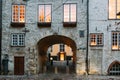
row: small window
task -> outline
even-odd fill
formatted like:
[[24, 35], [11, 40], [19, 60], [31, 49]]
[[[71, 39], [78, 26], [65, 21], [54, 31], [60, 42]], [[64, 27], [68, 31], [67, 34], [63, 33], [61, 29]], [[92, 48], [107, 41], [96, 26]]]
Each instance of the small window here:
[[12, 41], [11, 45], [14, 46], [24, 46], [25, 44], [25, 38], [24, 34], [20, 33], [21, 34], [14, 33], [16, 34], [12, 34]]
[[109, 75], [117, 75], [115, 76], [120, 75], [120, 63], [119, 62], [115, 62], [115, 63], [111, 65], [109, 71], [108, 70]]
[[109, 19], [120, 19], [120, 0], [109, 0]]
[[64, 44], [60, 44], [60, 52], [64, 52], [65, 46]]
[[103, 46], [103, 34], [102, 33], [98, 33], [96, 34], [90, 34], [90, 45], [93, 46]]
[[112, 32], [112, 50], [119, 50], [120, 48], [120, 32]]
[[12, 5], [12, 22], [16, 22], [23, 23], [25, 22], [25, 5]]

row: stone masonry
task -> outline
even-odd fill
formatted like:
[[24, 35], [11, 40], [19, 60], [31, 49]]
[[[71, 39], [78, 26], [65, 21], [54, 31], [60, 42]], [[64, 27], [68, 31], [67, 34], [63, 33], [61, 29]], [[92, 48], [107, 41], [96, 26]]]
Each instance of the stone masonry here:
[[90, 26], [89, 31], [89, 33], [103, 33], [104, 40], [103, 41], [103, 47], [89, 47], [89, 53], [90, 69], [90, 73], [94, 72], [98, 74], [107, 74], [107, 71], [111, 63], [115, 61], [120, 61], [120, 56], [119, 51], [113, 51], [112, 48], [112, 35], [111, 37], [112, 31], [116, 31], [116, 27], [120, 27], [120, 25], [117, 25], [115, 24], [120, 22], [119, 20], [109, 20], [108, 17], [109, 14], [108, 11], [109, 8], [108, 3], [109, 5], [108, 0], [90, 0], [89, 3], [89, 28]]
[[[3, 0], [2, 6], [2, 60], [4, 55], [4, 54], [8, 54], [9, 58], [9, 75], [13, 75], [14, 73], [14, 57], [17, 56], [24, 56], [25, 60], [24, 65], [25, 75], [34, 74], [38, 74], [40, 70], [38, 69], [42, 66], [40, 65], [39, 64], [39, 58], [40, 60], [37, 44], [40, 40], [48, 36], [54, 35], [54, 33], [58, 33], [56, 34], [59, 35], [65, 36], [71, 39], [75, 42], [77, 47], [76, 52], [76, 74], [81, 75], [86, 74], [86, 64], [85, 62], [87, 50], [87, 46], [88, 46], [88, 50], [89, 56], [88, 54], [89, 61], [88, 59], [89, 65], [88, 63], [89, 69], [89, 74], [100, 75], [107, 75], [108, 73], [108, 69], [110, 65], [113, 61], [120, 61], [120, 55], [119, 51], [112, 51], [111, 48], [111, 32], [115, 30], [117, 28], [115, 27], [120, 27], [120, 25], [115, 24], [120, 22], [119, 20], [108, 20], [108, 0], [89, 0], [89, 5], [86, 5], [88, 0], [39, 0]], [[77, 5], [77, 26], [75, 27], [63, 27], [63, 4], [66, 3], [76, 3]], [[37, 26], [38, 18], [38, 5], [41, 4], [52, 4], [52, 22], [51, 27], [43, 28], [41, 28]], [[25, 23], [25, 27], [19, 28], [15, 28], [10, 25], [11, 24], [12, 12], [12, 4], [25, 4], [26, 6]], [[103, 33], [104, 38], [103, 42], [104, 42], [102, 47], [92, 47], [86, 44], [87, 42], [87, 31], [88, 33], [87, 26], [87, 20], [89, 21], [89, 34], [92, 33]], [[11, 34], [14, 33], [24, 33], [23, 30], [25, 30], [25, 28], [30, 31], [25, 33], [25, 45], [24, 47], [11, 47]], [[84, 37], [79, 37], [79, 33], [80, 29], [84, 31], [85, 35]], [[87, 7], [88, 6], [89, 6], [89, 12], [87, 12]], [[84, 50], [79, 48], [85, 48]], [[110, 80], [107, 76], [106, 80], [108, 79]], [[89, 15], [87, 16], [87, 13], [89, 13]], [[81, 80], [83, 79], [78, 79]], [[94, 79], [89, 79], [92, 80]]]
[[[2, 59], [5, 53], [9, 55], [9, 74], [14, 74], [14, 56], [24, 56], [25, 60], [25, 65], [24, 63], [25, 69], [25, 74], [38, 74], [39, 70], [39, 59], [37, 46], [37, 42], [43, 38], [47, 36], [53, 35], [56, 31], [58, 35], [62, 35], [71, 38], [76, 43], [77, 47], [77, 48], [84, 47], [86, 48], [87, 25], [86, 20], [87, 22], [87, 0], [67, 0], [69, 1], [63, 0], [59, 0], [61, 1], [55, 0], [29, 0], [25, 1], [21, 0], [3, 0], [3, 4], [2, 20], [3, 18], [2, 27], [3, 27], [2, 32]], [[77, 27], [73, 27], [64, 28], [62, 25], [63, 19], [63, 4], [65, 3], [77, 3]], [[47, 28], [40, 28], [37, 26], [38, 18], [38, 5], [41, 4], [52, 4], [52, 22], [51, 27]], [[12, 14], [12, 4], [25, 4], [26, 6], [25, 25], [25, 27], [21, 28], [15, 28], [10, 26], [11, 22]], [[25, 36], [25, 47], [11, 47], [11, 33], [24, 33], [23, 31], [26, 27], [29, 31]], [[84, 74], [85, 72], [85, 60], [86, 50], [77, 50], [76, 57], [77, 55], [76, 68], [76, 73], [80, 74]], [[79, 30], [84, 30], [85, 33], [85, 37], [81, 38], [79, 36]], [[34, 50], [34, 51], [31, 50], [35, 49]], [[34, 56], [34, 58], [31, 57]]]

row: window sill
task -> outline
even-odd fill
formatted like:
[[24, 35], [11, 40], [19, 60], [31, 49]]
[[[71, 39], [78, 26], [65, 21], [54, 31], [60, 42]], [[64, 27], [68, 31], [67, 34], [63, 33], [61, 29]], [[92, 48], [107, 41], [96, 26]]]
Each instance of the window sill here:
[[66, 27], [76, 27], [77, 26], [77, 22], [63, 22], [63, 26]]
[[25, 45], [21, 46], [15, 46], [11, 45], [11, 47], [25, 47]]
[[11, 22], [11, 26], [14, 27], [25, 27], [25, 22], [20, 23], [22, 22]]
[[120, 20], [120, 19], [107, 19], [110, 20]]
[[38, 23], [38, 27], [51, 27], [51, 22], [38, 22], [37, 25]]
[[120, 51], [120, 49], [112, 49], [112, 51]]
[[90, 49], [93, 50], [97, 50], [95, 49], [99, 50], [103, 49], [103, 45], [93, 45], [95, 46], [91, 45], [90, 44]]
[[90, 45], [90, 47], [103, 47], [103, 45]]

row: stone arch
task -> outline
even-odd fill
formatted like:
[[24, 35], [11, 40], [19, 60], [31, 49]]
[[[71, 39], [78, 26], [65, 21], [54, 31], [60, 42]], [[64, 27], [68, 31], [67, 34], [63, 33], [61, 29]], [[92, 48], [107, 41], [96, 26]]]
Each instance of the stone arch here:
[[[48, 48], [53, 45], [56, 44], [62, 43], [67, 45], [71, 47], [73, 54], [73, 62], [76, 63], [76, 43], [74, 42], [75, 41], [70, 38], [65, 36], [59, 35], [51, 35], [46, 37], [45, 37], [38, 41], [40, 42], [37, 43], [39, 58], [40, 64], [41, 65], [39, 66], [44, 66], [47, 59], [47, 56], [46, 58]], [[41, 68], [40, 73], [42, 69], [42, 67]]]
[[[110, 70], [113, 66], [114, 65], [119, 64], [120, 66], [120, 61], [115, 60], [115, 61], [112, 62], [109, 67], [107, 71], [109, 76], [110, 74], [111, 76], [110, 72]], [[120, 75], [120, 74], [119, 73], [119, 75]]]

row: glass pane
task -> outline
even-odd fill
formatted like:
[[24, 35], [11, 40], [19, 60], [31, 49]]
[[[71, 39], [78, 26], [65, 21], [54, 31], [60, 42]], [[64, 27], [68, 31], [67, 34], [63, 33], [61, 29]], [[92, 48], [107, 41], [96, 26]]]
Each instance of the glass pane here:
[[113, 34], [112, 32], [112, 49], [118, 49], [118, 35], [115, 31]]
[[12, 8], [12, 21], [14, 22], [18, 22], [18, 12], [19, 8], [18, 5], [13, 5]]
[[71, 4], [71, 22], [76, 22], [76, 4]]
[[92, 34], [90, 35], [91, 41], [90, 45], [97, 45], [96, 40], [96, 35], [94, 34]]
[[102, 45], [102, 34], [98, 34], [97, 37], [97, 45]]
[[20, 7], [20, 22], [25, 22], [25, 7], [26, 6], [22, 5]]
[[45, 8], [45, 21], [47, 22], [51, 22], [51, 5], [46, 5]]
[[18, 41], [17, 43], [17, 41], [18, 39], [16, 34], [13, 34], [12, 37], [12, 44], [13, 46], [17, 46]]
[[120, 0], [117, 0], [117, 19], [120, 19]]
[[24, 46], [24, 35], [23, 34], [19, 34], [19, 46]]
[[64, 44], [60, 44], [60, 51], [64, 52], [65, 45]]
[[40, 22], [44, 22], [45, 21], [44, 18], [44, 5], [40, 5], [39, 8], [39, 20]]
[[69, 4], [65, 4], [64, 7], [64, 22], [69, 22]]
[[109, 19], [116, 19], [116, 6], [115, 3], [116, 5], [116, 0], [109, 0]]

